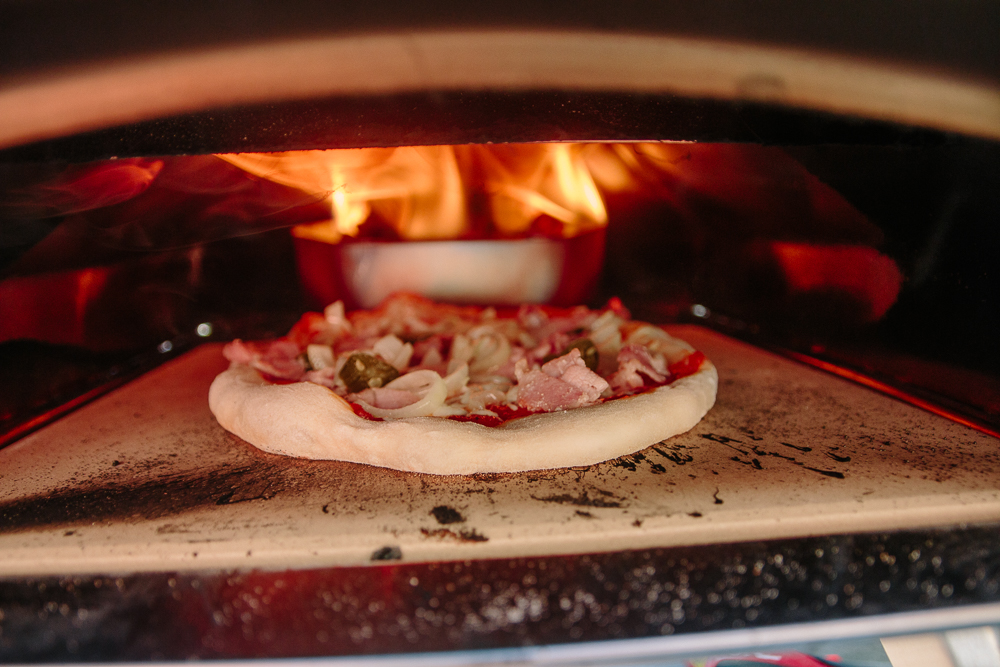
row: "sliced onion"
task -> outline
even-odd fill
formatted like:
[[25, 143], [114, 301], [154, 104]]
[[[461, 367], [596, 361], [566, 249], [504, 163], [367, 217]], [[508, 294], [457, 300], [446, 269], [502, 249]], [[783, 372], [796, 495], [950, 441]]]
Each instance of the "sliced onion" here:
[[371, 415], [385, 419], [397, 419], [413, 417], [430, 416], [444, 404], [448, 391], [446, 384], [439, 374], [434, 371], [425, 369], [413, 371], [401, 376], [384, 386], [388, 388], [410, 391], [420, 397], [416, 402], [400, 408], [392, 409], [384, 409], [373, 406], [358, 398], [357, 403]]
[[317, 371], [333, 367], [334, 363], [333, 351], [331, 347], [327, 345], [309, 344], [306, 349], [306, 353], [308, 361], [312, 369]]
[[450, 405], [443, 405], [435, 410], [432, 416], [437, 417], [441, 417], [464, 416], [468, 414], [466, 410], [460, 406]]
[[462, 334], [458, 334], [454, 338], [452, 342], [449, 358], [448, 369], [449, 374], [455, 371], [461, 364], [470, 362], [473, 356], [474, 350], [472, 342], [468, 337]]
[[660, 328], [649, 325], [645, 325], [632, 332], [627, 339], [627, 343], [642, 345], [652, 352], [662, 354], [668, 363], [675, 363], [682, 360], [695, 350], [694, 348], [684, 341], [674, 338]]
[[619, 327], [623, 320], [617, 316], [611, 311], [607, 311], [593, 323], [590, 336], [591, 340], [599, 352], [598, 374], [605, 376], [614, 371], [617, 365], [617, 357], [622, 345], [622, 339]]
[[413, 352], [413, 346], [409, 343], [405, 343], [396, 336], [392, 334], [388, 334], [375, 342], [372, 348], [374, 352], [388, 363], [401, 372], [407, 368], [410, 362]]
[[447, 396], [452, 397], [457, 395], [463, 391], [468, 383], [469, 379], [469, 368], [467, 364], [463, 363], [455, 370], [443, 379], [447, 388]]
[[473, 360], [470, 364], [470, 372], [476, 374], [484, 372], [501, 365], [507, 361], [511, 353], [511, 346], [505, 336], [496, 333], [492, 333], [479, 337], [474, 344], [474, 352]]

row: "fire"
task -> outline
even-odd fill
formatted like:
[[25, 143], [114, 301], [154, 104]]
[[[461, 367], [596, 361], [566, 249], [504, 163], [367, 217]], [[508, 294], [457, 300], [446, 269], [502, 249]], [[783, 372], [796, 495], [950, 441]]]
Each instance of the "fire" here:
[[[541, 233], [569, 238], [603, 227], [609, 219], [590, 165], [595, 162], [607, 172], [605, 152], [614, 151], [599, 145], [557, 144], [437, 146], [327, 150], [260, 154], [248, 153], [219, 155], [222, 159], [254, 175], [329, 199], [330, 220], [293, 227], [293, 235], [335, 244], [344, 237], [365, 236], [365, 223], [383, 224], [402, 240], [432, 240], [466, 238], [517, 238]], [[540, 233], [536, 226], [544, 219], [548, 223]]]

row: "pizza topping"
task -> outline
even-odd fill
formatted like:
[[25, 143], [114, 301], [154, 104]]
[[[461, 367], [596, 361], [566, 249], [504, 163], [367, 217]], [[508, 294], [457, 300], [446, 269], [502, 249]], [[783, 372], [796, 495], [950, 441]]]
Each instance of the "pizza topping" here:
[[526, 409], [540, 411], [551, 411], [575, 408], [596, 403], [601, 398], [601, 394], [609, 388], [608, 382], [592, 371], [585, 365], [579, 349], [573, 348], [565, 355], [545, 363], [538, 369], [529, 370], [527, 360], [520, 360], [515, 370], [519, 386], [517, 404]]
[[339, 372], [339, 376], [343, 381], [349, 391], [356, 393], [369, 388], [378, 388], [386, 385], [399, 377], [399, 371], [394, 367], [381, 359], [370, 354], [362, 353], [356, 353], [349, 356]]
[[641, 392], [699, 371], [704, 357], [660, 328], [631, 320], [620, 302], [611, 302], [604, 311], [528, 306], [499, 315], [496, 310], [438, 304], [412, 295], [397, 295], [375, 310], [345, 314], [342, 302], [329, 305], [323, 313], [306, 314], [285, 338], [267, 343], [232, 341], [223, 352], [231, 362], [252, 366], [272, 382], [310, 381], [327, 387], [356, 406], [356, 411], [380, 420], [420, 416], [448, 417], [490, 425], [536, 412], [573, 409]]
[[[386, 419], [395, 419], [430, 416], [444, 404], [448, 391], [445, 382], [436, 372], [428, 370], [418, 370], [398, 377], [383, 388], [370, 388], [347, 397], [349, 401], [357, 403], [366, 411], [374, 416]], [[370, 402], [382, 402], [387, 407], [381, 407]]]
[[[587, 338], [581, 338], [569, 344], [562, 352], [559, 356], [566, 355], [571, 349], [578, 349], [585, 364], [591, 371], [596, 371], [599, 363], [599, 354], [593, 342]], [[556, 358], [556, 355], [551, 355], [543, 360], [546, 361]]]
[[315, 371], [333, 367], [335, 363], [332, 349], [329, 345], [309, 344], [306, 348], [306, 361], [308, 362], [309, 370]]
[[642, 388], [647, 384], [643, 376], [654, 383], [661, 384], [666, 380], [668, 373], [664, 357], [653, 357], [645, 346], [634, 344], [627, 344], [620, 351], [617, 358], [618, 369], [609, 379], [610, 386], [617, 392], [631, 392]]

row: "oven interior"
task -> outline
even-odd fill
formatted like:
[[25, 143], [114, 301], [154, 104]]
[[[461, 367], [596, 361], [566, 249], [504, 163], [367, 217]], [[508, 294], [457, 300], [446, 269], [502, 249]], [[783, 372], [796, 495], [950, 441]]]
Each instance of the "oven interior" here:
[[[0, 653], [11, 661], [284, 657], [448, 652], [443, 659], [488, 661], [479, 651], [510, 651], [495, 660], [545, 661], [532, 647], [560, 647], [551, 661], [618, 664], [820, 639], [875, 636], [997, 623], [1000, 411], [999, 191], [1000, 153], [994, 134], [771, 103], [759, 92], [734, 100], [657, 92], [588, 91], [564, 90], [453, 90], [337, 95], [201, 109], [14, 143], [0, 151]], [[363, 306], [388, 268], [365, 274], [349, 259], [369, 248], [451, 248], [493, 243], [546, 242], [559, 249], [557, 276], [533, 299], [598, 307], [619, 297], [636, 318], [662, 324], [706, 353], [720, 369], [719, 403], [693, 431], [603, 465], [515, 474], [432, 477], [338, 462], [308, 462], [265, 455], [220, 429], [206, 406], [207, 386], [224, 367], [223, 342], [281, 337], [301, 314], [337, 299]], [[352, 169], [352, 175], [402, 171], [402, 189], [361, 196], [354, 227], [332, 242], [323, 230], [352, 215], [335, 193], [358, 191], [357, 181], [322, 180]], [[441, 218], [442, 182], [460, 195], [458, 222], [446, 230], [420, 228], [420, 207], [432, 198], [430, 218]], [[570, 194], [574, 183], [595, 187], [605, 219]], [[446, 292], [461, 301], [509, 303], [511, 292]], [[503, 226], [514, 200], [521, 222]], [[491, 168], [515, 175], [498, 187]], [[432, 170], [406, 172], [413, 159]]]

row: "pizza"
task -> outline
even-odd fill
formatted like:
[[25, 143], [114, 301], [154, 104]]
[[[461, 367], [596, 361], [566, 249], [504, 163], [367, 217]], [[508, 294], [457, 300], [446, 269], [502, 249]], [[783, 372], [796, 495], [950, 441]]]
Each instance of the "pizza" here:
[[714, 404], [718, 382], [717, 370], [704, 355], [659, 327], [632, 319], [619, 300], [613, 298], [604, 309], [525, 306], [503, 310], [436, 303], [414, 295], [393, 295], [374, 310], [346, 313], [342, 301], [329, 305], [323, 313], [306, 313], [283, 339], [261, 342], [232, 341], [222, 350], [231, 366], [214, 380], [209, 393], [209, 406], [222, 427], [266, 452], [304, 458], [342, 460], [414, 472], [445, 475], [484, 472], [510, 472], [587, 465], [629, 454], [693, 428]]

